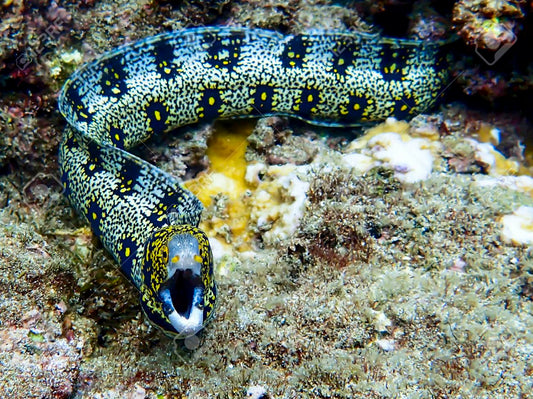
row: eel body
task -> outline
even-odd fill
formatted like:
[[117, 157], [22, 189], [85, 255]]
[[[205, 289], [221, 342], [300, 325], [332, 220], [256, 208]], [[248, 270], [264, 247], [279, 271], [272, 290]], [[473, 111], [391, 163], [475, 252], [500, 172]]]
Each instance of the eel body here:
[[155, 134], [185, 125], [218, 118], [257, 117], [275, 114], [287, 115], [320, 125], [343, 126], [381, 120], [387, 117], [408, 118], [426, 110], [433, 105], [447, 80], [448, 68], [439, 44], [386, 38], [360, 33], [322, 32], [290, 36], [258, 29], [214, 27], [186, 30], [158, 35], [108, 52], [75, 72], [65, 84], [59, 97], [59, 108], [68, 123], [60, 149], [60, 167], [66, 195], [78, 212], [86, 217], [93, 230], [120, 265], [121, 269], [139, 291], [141, 305], [149, 320], [169, 335], [183, 337], [197, 333], [213, 315], [216, 297], [212, 255], [208, 239], [198, 227], [202, 206], [198, 199], [167, 174], [126, 151]]

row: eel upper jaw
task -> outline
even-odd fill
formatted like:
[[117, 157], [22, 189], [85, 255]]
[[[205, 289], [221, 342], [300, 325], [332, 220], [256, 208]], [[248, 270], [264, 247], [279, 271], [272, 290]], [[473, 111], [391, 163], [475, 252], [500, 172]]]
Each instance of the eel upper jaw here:
[[196, 274], [190, 269], [178, 270], [164, 283], [159, 291], [159, 297], [163, 306], [163, 311], [173, 327], [183, 337], [194, 335], [202, 329], [204, 320], [203, 304], [204, 288], [200, 276]]

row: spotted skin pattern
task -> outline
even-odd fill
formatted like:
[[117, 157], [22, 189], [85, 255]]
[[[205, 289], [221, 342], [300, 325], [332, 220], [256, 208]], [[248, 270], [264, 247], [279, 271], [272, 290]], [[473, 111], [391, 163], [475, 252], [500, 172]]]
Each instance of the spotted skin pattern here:
[[169, 175], [126, 151], [156, 134], [189, 124], [210, 120], [273, 115], [289, 115], [317, 125], [339, 126], [356, 125], [366, 121], [378, 121], [390, 116], [408, 118], [426, 110], [434, 104], [448, 77], [448, 71], [441, 47], [434, 43], [382, 38], [370, 34], [326, 32], [288, 36], [265, 30], [242, 28], [212, 27], [166, 33], [124, 46], [103, 55], [76, 72], [65, 84], [59, 98], [59, 108], [69, 123], [60, 150], [60, 166], [66, 194], [77, 211], [86, 217], [95, 233], [121, 266], [123, 272], [139, 290], [142, 307], [150, 320], [168, 334], [178, 335], [163, 311], [157, 292], [167, 278], [168, 244], [174, 234], [190, 234], [197, 238], [202, 259], [204, 325], [212, 316], [216, 298], [211, 250], [205, 234], [198, 229], [202, 207], [198, 199]]

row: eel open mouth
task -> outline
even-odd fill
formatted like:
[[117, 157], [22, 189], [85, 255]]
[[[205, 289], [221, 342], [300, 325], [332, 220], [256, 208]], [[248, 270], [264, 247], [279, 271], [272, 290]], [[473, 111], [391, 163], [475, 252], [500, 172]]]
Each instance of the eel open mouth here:
[[203, 301], [204, 289], [201, 277], [190, 269], [176, 270], [172, 277], [163, 285], [159, 291], [159, 296], [163, 306], [163, 311], [179, 334], [187, 336], [196, 334], [203, 327]]

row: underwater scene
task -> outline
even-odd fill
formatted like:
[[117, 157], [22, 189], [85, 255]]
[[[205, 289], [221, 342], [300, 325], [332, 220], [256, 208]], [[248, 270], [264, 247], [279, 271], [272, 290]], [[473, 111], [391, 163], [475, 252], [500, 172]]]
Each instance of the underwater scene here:
[[525, 0], [287, 0], [116, 0], [0, 0], [0, 398], [252, 398], [532, 398], [533, 384], [533, 3]]

